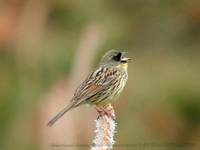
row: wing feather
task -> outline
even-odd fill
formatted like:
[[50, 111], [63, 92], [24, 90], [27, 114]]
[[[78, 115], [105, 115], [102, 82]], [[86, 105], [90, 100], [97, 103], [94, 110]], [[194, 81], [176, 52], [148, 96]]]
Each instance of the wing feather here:
[[88, 100], [96, 96], [97, 99], [100, 95], [105, 94], [112, 84], [116, 83], [116, 80], [118, 80], [119, 73], [117, 69], [109, 68], [99, 68], [94, 72], [89, 75], [83, 83], [79, 86], [74, 95], [72, 99], [73, 102], [74, 100], [75, 106], [75, 107], [83, 103], [87, 103], [87, 99]]

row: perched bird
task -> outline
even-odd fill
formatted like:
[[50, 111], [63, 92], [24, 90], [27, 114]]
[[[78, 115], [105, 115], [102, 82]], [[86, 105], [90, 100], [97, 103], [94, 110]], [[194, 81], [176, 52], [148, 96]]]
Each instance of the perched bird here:
[[127, 66], [128, 68], [128, 64], [127, 62], [131, 59], [126, 56], [127, 52], [124, 52], [116, 50], [110, 50], [103, 56], [97, 69], [93, 71], [77, 89], [74, 94], [69, 104], [63, 109], [54, 117], [48, 122], [48, 125], [51, 126], [68, 111], [73, 108], [75, 108], [83, 104], [89, 104], [94, 105], [98, 112], [104, 111], [107, 115], [106, 110], [104, 110], [104, 106], [105, 106], [113, 101], [122, 91], [127, 81], [128, 77]]

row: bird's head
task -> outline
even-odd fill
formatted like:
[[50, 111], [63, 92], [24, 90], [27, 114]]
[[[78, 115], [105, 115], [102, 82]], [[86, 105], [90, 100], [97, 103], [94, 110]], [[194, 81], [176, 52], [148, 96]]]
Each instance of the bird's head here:
[[132, 59], [127, 57], [127, 52], [115, 50], [111, 50], [107, 52], [102, 58], [100, 64], [100, 66], [117, 67], [120, 68], [127, 69], [129, 59], [130, 60]]

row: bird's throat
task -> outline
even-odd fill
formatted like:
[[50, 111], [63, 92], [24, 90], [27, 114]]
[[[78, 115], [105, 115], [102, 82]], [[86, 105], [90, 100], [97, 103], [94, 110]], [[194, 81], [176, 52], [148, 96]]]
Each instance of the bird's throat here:
[[117, 68], [125, 70], [127, 70], [128, 66], [128, 63], [122, 63], [118, 65]]

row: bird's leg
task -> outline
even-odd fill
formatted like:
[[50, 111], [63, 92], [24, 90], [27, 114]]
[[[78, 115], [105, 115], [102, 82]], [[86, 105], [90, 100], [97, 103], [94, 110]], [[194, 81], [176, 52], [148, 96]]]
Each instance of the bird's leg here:
[[99, 119], [99, 117], [103, 116], [104, 115], [108, 115], [106, 116], [113, 118], [111, 119], [116, 120], [113, 110], [112, 106], [111, 108], [110, 105], [106, 106], [96, 106], [95, 108], [99, 114], [98, 118], [97, 119]]
[[101, 116], [105, 115], [104, 110], [103, 112], [102, 107], [98, 106], [95, 106], [96, 111], [100, 114], [99, 115], [97, 118], [98, 120]]
[[102, 109], [107, 116], [113, 118], [111, 119], [116, 120], [116, 118], [113, 111], [113, 107], [110, 107], [109, 105], [105, 107], [102, 107]]

